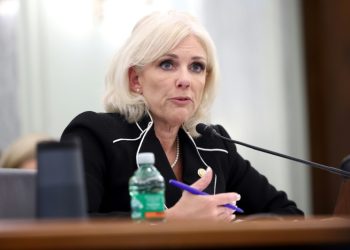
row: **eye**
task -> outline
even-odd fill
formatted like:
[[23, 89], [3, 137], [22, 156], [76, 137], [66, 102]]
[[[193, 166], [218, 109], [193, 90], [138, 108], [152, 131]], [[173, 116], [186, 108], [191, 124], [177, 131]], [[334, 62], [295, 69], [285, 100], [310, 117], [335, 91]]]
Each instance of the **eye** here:
[[195, 62], [190, 65], [190, 70], [196, 73], [200, 73], [204, 71], [205, 69], [205, 65], [203, 63], [199, 62]]
[[159, 66], [163, 69], [165, 70], [169, 70], [173, 69], [174, 65], [175, 64], [171, 61], [173, 60], [165, 60], [161, 62], [160, 62]]

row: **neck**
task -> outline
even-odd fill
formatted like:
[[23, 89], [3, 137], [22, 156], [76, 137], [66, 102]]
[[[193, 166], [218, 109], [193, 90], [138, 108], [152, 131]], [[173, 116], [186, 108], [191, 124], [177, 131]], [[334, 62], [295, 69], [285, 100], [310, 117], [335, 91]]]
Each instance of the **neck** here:
[[166, 153], [170, 152], [175, 149], [176, 149], [176, 139], [179, 129], [179, 127], [170, 128], [166, 129], [160, 129], [155, 125], [154, 127], [156, 136], [160, 142], [163, 148]]
[[162, 130], [155, 130], [156, 137], [158, 138], [166, 155], [169, 162], [170, 166], [174, 169], [178, 162], [179, 158], [180, 150], [179, 146], [180, 148], [178, 137], [178, 127], [177, 129], [169, 130], [166, 131]]

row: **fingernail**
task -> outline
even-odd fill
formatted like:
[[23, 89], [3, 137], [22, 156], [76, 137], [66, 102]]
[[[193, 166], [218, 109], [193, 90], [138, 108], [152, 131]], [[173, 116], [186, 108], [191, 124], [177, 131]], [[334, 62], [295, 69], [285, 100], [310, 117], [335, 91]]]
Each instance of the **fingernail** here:
[[207, 173], [205, 169], [201, 168], [200, 169], [199, 168], [197, 172], [200, 177], [202, 177]]
[[212, 170], [211, 167], [207, 167], [206, 172], [208, 172]]
[[237, 193], [236, 196], [236, 198], [237, 196], [236, 201], [239, 201], [241, 199], [241, 195]]

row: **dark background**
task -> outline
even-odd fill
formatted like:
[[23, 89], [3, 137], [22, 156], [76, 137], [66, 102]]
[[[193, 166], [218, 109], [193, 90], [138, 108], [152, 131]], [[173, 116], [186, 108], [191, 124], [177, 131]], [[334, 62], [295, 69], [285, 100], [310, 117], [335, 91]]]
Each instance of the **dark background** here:
[[[339, 167], [342, 159], [350, 153], [350, 0], [305, 0], [301, 1], [303, 26], [306, 81], [309, 119], [310, 151], [312, 160], [324, 164]], [[340, 185], [342, 178], [317, 169], [312, 169], [312, 190], [314, 214], [332, 214], [334, 209]]]

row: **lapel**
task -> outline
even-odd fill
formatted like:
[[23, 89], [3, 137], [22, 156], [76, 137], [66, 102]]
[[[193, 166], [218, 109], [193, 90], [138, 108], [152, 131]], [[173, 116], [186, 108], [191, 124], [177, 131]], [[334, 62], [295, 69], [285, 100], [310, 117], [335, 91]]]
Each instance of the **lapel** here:
[[198, 170], [202, 168], [202, 169], [206, 170], [209, 165], [213, 170], [213, 177], [211, 182], [205, 190], [203, 191], [209, 194], [213, 194], [215, 189], [215, 168], [204, 161], [198, 151], [197, 146], [189, 134], [188, 134], [182, 130], [180, 132], [180, 139], [182, 147], [182, 151], [181, 151], [183, 159], [183, 182], [189, 185], [191, 185], [199, 179]]
[[[216, 142], [206, 137], [200, 137], [193, 139], [182, 127], [179, 131], [180, 151], [183, 166], [182, 181], [190, 186], [201, 177], [197, 174], [199, 169], [206, 169], [209, 165], [213, 170], [213, 179], [206, 189], [202, 191], [212, 194], [225, 191], [225, 182], [221, 167], [222, 162], [220, 161], [221, 157], [217, 157], [217, 154], [211, 152], [213, 148], [218, 148], [223, 147], [214, 143]], [[166, 206], [171, 208], [181, 197], [183, 191], [169, 184], [169, 179], [177, 179], [169, 163], [165, 153], [158, 139], [155, 135], [152, 118], [148, 115], [145, 115], [141, 120], [135, 123], [135, 130], [131, 139], [134, 140], [135, 136], [141, 138], [136, 150], [136, 154], [142, 152], [152, 152], [155, 156], [155, 166], [164, 178], [166, 188], [165, 192]], [[124, 140], [128, 141], [130, 138], [119, 138], [116, 140]], [[202, 149], [204, 148], [209, 149], [208, 152]]]
[[[169, 179], [175, 179], [177, 178], [172, 170], [165, 153], [157, 137], [156, 138], [153, 126], [146, 132], [138, 153], [145, 152], [153, 152], [155, 156], [155, 166], [164, 178], [166, 188], [165, 193], [166, 207], [172, 207], [181, 197], [183, 191], [169, 184]], [[179, 132], [180, 146], [180, 153], [182, 158], [183, 170], [183, 182], [190, 185], [199, 179], [198, 170], [201, 168], [206, 169], [207, 167], [203, 161], [202, 161], [195, 144], [191, 137], [181, 128]], [[214, 173], [213, 178], [209, 186], [204, 191], [210, 194], [214, 193], [215, 180], [214, 180], [215, 172], [213, 168]], [[145, 129], [148, 123], [143, 119], [140, 124], [141, 129]]]
[[169, 182], [170, 179], [176, 179], [175, 175], [171, 168], [165, 153], [158, 139], [155, 135], [154, 129], [152, 127], [145, 136], [139, 152], [153, 152], [155, 156], [155, 166], [164, 178], [165, 186], [165, 199], [167, 207], [172, 207], [180, 198], [183, 192], [177, 188], [170, 185]]

